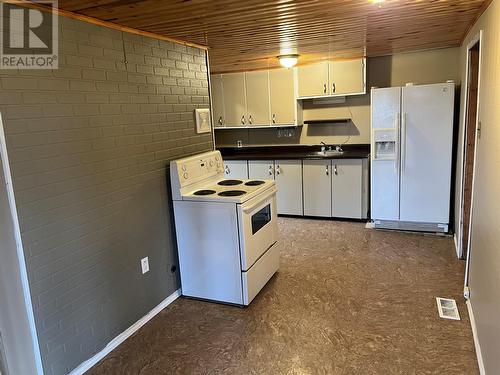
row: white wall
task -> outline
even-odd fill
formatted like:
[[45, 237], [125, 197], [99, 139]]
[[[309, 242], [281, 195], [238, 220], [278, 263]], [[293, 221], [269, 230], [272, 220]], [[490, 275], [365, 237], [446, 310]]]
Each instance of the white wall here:
[[[479, 109], [478, 116], [481, 123], [481, 137], [478, 142], [473, 207], [472, 234], [472, 248], [471, 252], [469, 285], [471, 293], [471, 303], [477, 327], [478, 339], [487, 374], [498, 374], [500, 370], [500, 227], [498, 220], [500, 209], [500, 201], [498, 197], [500, 190], [500, 0], [493, 0], [489, 6], [470, 31], [464, 41], [460, 53], [462, 82], [465, 82], [466, 47], [481, 29], [483, 33], [481, 49]], [[461, 165], [462, 150], [458, 150], [459, 159], [457, 165]], [[464, 104], [465, 87], [462, 87], [462, 109]], [[461, 114], [460, 125], [463, 130], [463, 114]], [[461, 187], [457, 182], [457, 193]], [[460, 138], [459, 145], [464, 142]], [[459, 181], [461, 175], [457, 172]]]
[[24, 299], [14, 233], [14, 228], [7, 193], [2, 160], [0, 154], [0, 332], [7, 362], [8, 375], [14, 375], [19, 374], [26, 375], [37, 374], [33, 350], [33, 346]]

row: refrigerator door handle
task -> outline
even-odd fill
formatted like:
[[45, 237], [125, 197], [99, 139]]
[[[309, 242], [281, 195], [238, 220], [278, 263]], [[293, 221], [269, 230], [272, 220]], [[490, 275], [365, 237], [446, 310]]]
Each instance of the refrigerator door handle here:
[[395, 130], [396, 134], [395, 151], [395, 166], [394, 170], [395, 174], [399, 174], [400, 162], [400, 113], [396, 113], [395, 118]]
[[406, 153], [407, 143], [406, 136], [407, 130], [406, 117], [406, 113], [403, 113], [402, 118], [402, 132], [401, 136], [402, 142], [401, 141], [402, 146], [401, 151], [401, 171], [403, 172], [405, 171], [406, 163]]

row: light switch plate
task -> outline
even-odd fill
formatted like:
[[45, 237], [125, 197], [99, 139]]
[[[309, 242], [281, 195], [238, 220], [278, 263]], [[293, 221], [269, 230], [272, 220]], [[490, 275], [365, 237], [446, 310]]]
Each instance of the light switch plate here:
[[149, 262], [148, 257], [146, 257], [141, 259], [141, 264], [142, 274], [149, 272]]
[[210, 132], [211, 130], [210, 110], [207, 108], [205, 109], [195, 109], [195, 116], [196, 130], [197, 134], [206, 133]]

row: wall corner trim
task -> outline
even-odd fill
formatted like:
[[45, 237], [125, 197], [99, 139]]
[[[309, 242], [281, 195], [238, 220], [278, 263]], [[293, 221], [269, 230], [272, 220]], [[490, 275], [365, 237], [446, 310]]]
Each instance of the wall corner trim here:
[[457, 258], [460, 259], [460, 250], [458, 244], [458, 242], [457, 233], [454, 233], [453, 237], [455, 249], [456, 250]]
[[179, 288], [155, 307], [148, 313], [127, 329], [112, 340], [99, 352], [92, 357], [81, 364], [69, 373], [69, 375], [82, 375], [106, 356], [137, 331], [154, 317], [178, 298], [181, 294], [181, 289]]
[[483, 360], [479, 341], [478, 337], [476, 324], [470, 298], [466, 302], [470, 322], [473, 334], [474, 343], [475, 347], [476, 355], [478, 363], [479, 370], [481, 375], [486, 375], [486, 373]]

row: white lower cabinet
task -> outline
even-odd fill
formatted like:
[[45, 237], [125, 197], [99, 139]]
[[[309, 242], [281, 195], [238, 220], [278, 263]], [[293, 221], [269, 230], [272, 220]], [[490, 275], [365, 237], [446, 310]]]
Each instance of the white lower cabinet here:
[[277, 189], [277, 210], [278, 214], [291, 215], [303, 215], [303, 207], [302, 176], [302, 160], [275, 160], [275, 178]]
[[289, 160], [225, 160], [225, 177], [233, 179], [248, 179], [259, 180], [274, 179], [277, 187], [277, 213], [283, 215], [311, 216], [360, 219], [367, 219], [368, 199], [368, 159], [363, 159], [293, 159]]
[[331, 191], [332, 199], [332, 217], [345, 218], [354, 218], [359, 219], [363, 218], [363, 193], [364, 189], [363, 182], [363, 159], [334, 159], [332, 162], [332, 187]]
[[255, 180], [265, 180], [274, 179], [274, 160], [248, 160], [248, 178]]
[[332, 196], [331, 160], [303, 160], [303, 173], [304, 205], [304, 215], [308, 216], [331, 217], [332, 211], [331, 212], [332, 204], [331, 205]]
[[225, 178], [232, 179], [248, 179], [248, 167], [247, 160], [224, 160], [224, 168]]

